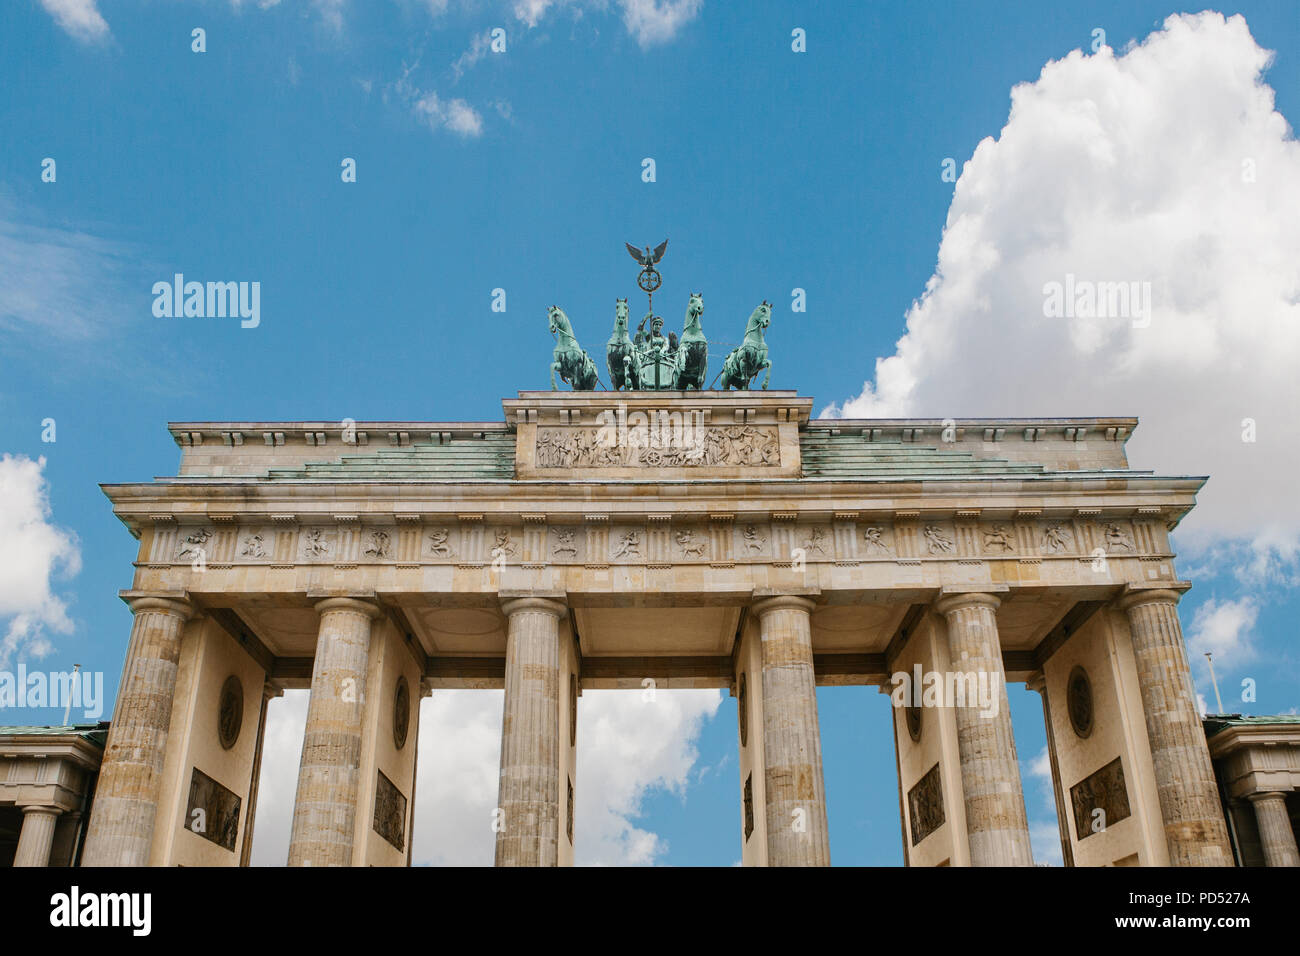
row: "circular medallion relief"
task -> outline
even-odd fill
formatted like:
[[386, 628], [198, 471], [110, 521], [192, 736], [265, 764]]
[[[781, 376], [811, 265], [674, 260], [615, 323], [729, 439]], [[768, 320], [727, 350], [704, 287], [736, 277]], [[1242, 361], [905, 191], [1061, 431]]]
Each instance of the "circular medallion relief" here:
[[746, 676], [743, 672], [738, 679], [738, 705], [739, 731], [741, 746], [747, 746], [748, 717], [747, 710], [747, 691]]
[[1067, 684], [1067, 708], [1071, 724], [1076, 734], [1082, 738], [1089, 737], [1093, 728], [1093, 703], [1091, 686], [1087, 675], [1082, 667], [1076, 665], [1070, 673]]
[[242, 685], [237, 676], [231, 675], [225, 681], [220, 692], [218, 714], [218, 728], [219, 740], [223, 749], [230, 750], [238, 740], [242, 726], [244, 703]]
[[400, 751], [405, 745], [408, 735], [411, 711], [409, 688], [406, 678], [403, 676], [398, 679], [394, 696], [393, 727], [393, 738], [396, 749]]
[[914, 742], [919, 742], [921, 738], [922, 724], [922, 710], [921, 706], [909, 705], [904, 708], [905, 712], [905, 721], [909, 735]]

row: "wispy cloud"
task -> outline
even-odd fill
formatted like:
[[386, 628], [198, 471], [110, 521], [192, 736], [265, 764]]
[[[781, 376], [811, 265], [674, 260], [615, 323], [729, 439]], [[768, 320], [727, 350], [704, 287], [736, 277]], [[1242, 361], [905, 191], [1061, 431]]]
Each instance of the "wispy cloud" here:
[[623, 21], [628, 31], [643, 48], [671, 41], [682, 27], [697, 16], [702, 6], [702, 0], [620, 0], [623, 11]]
[[82, 42], [93, 43], [104, 41], [110, 37], [109, 25], [98, 10], [96, 0], [40, 0], [42, 6], [53, 18], [57, 25], [72, 37]]
[[434, 129], [445, 128], [465, 138], [475, 138], [482, 134], [483, 124], [481, 115], [463, 99], [457, 98], [446, 100], [441, 99], [436, 92], [430, 91], [420, 96], [412, 105], [416, 115]]
[[491, 32], [484, 32], [474, 36], [469, 47], [451, 66], [455, 81], [459, 81], [466, 71], [480, 61], [488, 53], [491, 43]]
[[0, 329], [13, 332], [34, 331], [63, 340], [87, 339], [100, 335], [120, 318], [110, 303], [128, 301], [125, 274], [138, 255], [131, 247], [77, 230], [41, 226], [19, 221], [13, 211], [0, 204]]
[[418, 59], [414, 64], [405, 67], [401, 77], [387, 88], [409, 109], [416, 118], [435, 131], [445, 129], [465, 139], [476, 138], [483, 134], [483, 122], [481, 114], [463, 98], [444, 99], [435, 91], [422, 89], [409, 79], [420, 63]]
[[546, 14], [549, 9], [568, 5], [571, 0], [513, 0], [513, 12], [516, 19], [523, 23], [530, 29], [535, 28]]
[[[335, 32], [341, 32], [344, 25], [344, 11], [348, 4], [348, 0], [310, 0], [310, 6], [315, 10], [322, 24]], [[230, 4], [237, 11], [246, 5], [255, 6], [263, 11], [280, 5], [281, 0], [230, 0]]]
[[[623, 23], [629, 34], [644, 48], [671, 41], [677, 36], [681, 28], [698, 16], [704, 0], [615, 0], [615, 5], [621, 10]], [[576, 16], [582, 16], [586, 10], [605, 11], [610, 8], [610, 0], [513, 0], [512, 11], [516, 19], [530, 29], [537, 28], [551, 11], [563, 9], [571, 11]]]

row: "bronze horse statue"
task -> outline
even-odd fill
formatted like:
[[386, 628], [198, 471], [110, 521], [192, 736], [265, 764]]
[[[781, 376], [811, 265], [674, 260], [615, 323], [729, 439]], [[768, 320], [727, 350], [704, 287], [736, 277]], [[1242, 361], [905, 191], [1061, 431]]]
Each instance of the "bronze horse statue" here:
[[594, 389], [598, 379], [598, 372], [594, 362], [578, 343], [567, 315], [557, 306], [552, 305], [548, 310], [550, 331], [558, 336], [553, 353], [553, 363], [551, 367], [551, 389], [556, 390], [556, 374], [571, 385], [573, 390], [588, 391]]
[[676, 352], [674, 388], [680, 390], [692, 388], [703, 389], [707, 380], [708, 349], [707, 340], [702, 330], [700, 319], [704, 309], [701, 293], [691, 293], [681, 336]]
[[629, 312], [626, 298], [618, 298], [616, 302], [616, 313], [613, 333], [607, 344], [607, 364], [611, 377], [611, 386], [613, 390], [625, 389], [634, 390], [640, 387], [639, 368], [634, 347], [629, 332]]
[[742, 390], [748, 389], [753, 378], [761, 371], [766, 370], [767, 374], [760, 388], [767, 389], [770, 381], [771, 367], [763, 332], [771, 323], [771, 304], [765, 300], [753, 312], [748, 321], [743, 342], [728, 355], [724, 363], [719, 384], [719, 390], [726, 390], [733, 387]]

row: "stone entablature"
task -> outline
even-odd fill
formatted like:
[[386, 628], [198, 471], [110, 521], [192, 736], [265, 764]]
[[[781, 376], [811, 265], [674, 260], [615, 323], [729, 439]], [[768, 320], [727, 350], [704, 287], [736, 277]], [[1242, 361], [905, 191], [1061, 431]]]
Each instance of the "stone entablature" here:
[[197, 522], [192, 515], [150, 514], [151, 536], [139, 562], [149, 567], [202, 566], [205, 570], [254, 565], [522, 565], [773, 563], [833, 564], [967, 562], [1081, 562], [1102, 564], [1117, 559], [1158, 560], [1171, 558], [1164, 509], [1152, 507], [1145, 513], [1080, 508], [1044, 516], [1042, 508], [1025, 508], [1007, 516], [985, 518], [975, 511], [811, 512], [734, 512], [699, 515], [661, 512], [557, 514], [526, 512], [514, 515], [467, 513], [209, 515]]

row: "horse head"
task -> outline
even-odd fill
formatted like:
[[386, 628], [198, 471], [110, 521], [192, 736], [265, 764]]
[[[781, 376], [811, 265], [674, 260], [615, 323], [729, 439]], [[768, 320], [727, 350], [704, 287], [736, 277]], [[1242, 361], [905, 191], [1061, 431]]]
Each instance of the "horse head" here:
[[704, 310], [702, 293], [691, 293], [689, 300], [685, 325], [690, 326], [693, 322], [697, 322]]
[[548, 308], [549, 328], [550, 333], [563, 332], [567, 334], [572, 334], [572, 329], [566, 314], [557, 306], [553, 305]]
[[616, 302], [615, 332], [626, 332], [628, 328], [629, 316], [629, 311], [626, 298], [618, 298]]
[[760, 329], [765, 329], [770, 325], [772, 305], [765, 300], [753, 311], [749, 320], [748, 326], [752, 328], [756, 327]]

